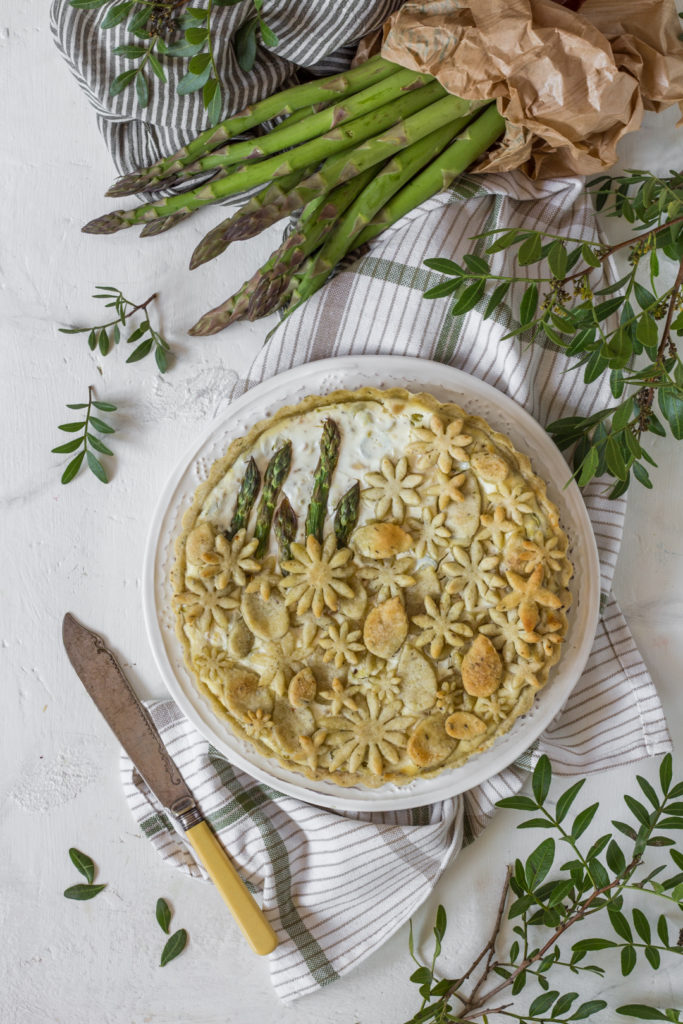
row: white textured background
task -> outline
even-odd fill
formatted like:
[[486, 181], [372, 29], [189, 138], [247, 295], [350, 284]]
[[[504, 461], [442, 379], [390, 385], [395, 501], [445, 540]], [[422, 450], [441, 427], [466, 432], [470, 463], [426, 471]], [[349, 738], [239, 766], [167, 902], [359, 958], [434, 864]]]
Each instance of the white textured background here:
[[[107, 239], [79, 234], [80, 225], [109, 207], [101, 198], [113, 171], [83, 97], [53, 48], [44, 3], [0, 1], [0, 162], [3, 197], [0, 236], [0, 307], [3, 371], [0, 377], [2, 552], [0, 811], [0, 1019], [3, 1024], [204, 1024], [265, 1022], [399, 1024], [416, 1010], [405, 928], [348, 979], [285, 1010], [270, 990], [266, 964], [249, 953], [216, 892], [165, 867], [132, 823], [118, 785], [118, 747], [67, 664], [60, 642], [61, 615], [68, 609], [107, 635], [141, 696], [159, 695], [162, 691], [145, 640], [138, 594], [147, 522], [165, 478], [205, 420], [220, 413], [234, 373], [244, 373], [272, 322], [236, 327], [212, 340], [190, 339], [183, 332], [199, 313], [229, 294], [268, 254], [281, 229], [232, 248], [224, 258], [190, 275], [185, 268], [189, 253], [217, 216], [207, 210], [165, 236], [145, 240], [128, 231]], [[634, 486], [615, 589], [660, 691], [677, 751], [683, 750], [682, 682], [683, 648], [683, 469], [675, 444], [658, 440], [651, 447], [660, 465], [653, 494]], [[513, 813], [507, 812], [453, 865], [415, 921], [419, 941], [426, 940], [439, 901], [450, 915], [443, 969], [454, 974], [468, 963], [488, 933], [506, 861], [538, 842], [538, 833], [515, 833]], [[164, 329], [178, 356], [177, 365], [162, 379], [149, 361], [126, 367], [119, 351], [103, 359], [91, 355], [82, 336], [60, 336], [56, 327], [97, 319], [99, 305], [89, 298], [95, 283], [112, 283], [139, 301], [158, 290]], [[88, 384], [119, 406], [112, 482], [107, 488], [85, 473], [65, 489], [59, 483], [60, 459], [49, 450], [68, 438], [55, 427], [67, 418], [63, 404], [84, 400]], [[647, 119], [642, 130], [622, 143], [621, 166], [663, 170], [683, 164], [683, 137], [673, 111]], [[599, 991], [618, 1003], [652, 999], [662, 1005], [683, 1005], [683, 981], [673, 968], [623, 979], [608, 958], [607, 981], [582, 985], [582, 995]], [[93, 856], [108, 890], [88, 904], [64, 901], [61, 890], [79, 880], [66, 852], [72, 844]], [[155, 900], [163, 894], [174, 907], [173, 927], [187, 927], [191, 941], [183, 956], [162, 970], [157, 965], [163, 937], [154, 919]], [[648, 763], [589, 780], [583, 795], [605, 802], [605, 822], [617, 812], [616, 795], [633, 786], [636, 770], [652, 778], [657, 765]]]

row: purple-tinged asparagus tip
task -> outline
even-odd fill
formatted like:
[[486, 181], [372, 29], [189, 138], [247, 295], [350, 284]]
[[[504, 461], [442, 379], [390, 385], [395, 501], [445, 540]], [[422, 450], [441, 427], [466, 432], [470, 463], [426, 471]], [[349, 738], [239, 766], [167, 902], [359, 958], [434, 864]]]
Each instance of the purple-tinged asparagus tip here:
[[89, 222], [81, 228], [82, 233], [99, 234], [111, 234], [125, 227], [126, 225], [121, 216], [125, 211], [121, 210], [106, 214]]

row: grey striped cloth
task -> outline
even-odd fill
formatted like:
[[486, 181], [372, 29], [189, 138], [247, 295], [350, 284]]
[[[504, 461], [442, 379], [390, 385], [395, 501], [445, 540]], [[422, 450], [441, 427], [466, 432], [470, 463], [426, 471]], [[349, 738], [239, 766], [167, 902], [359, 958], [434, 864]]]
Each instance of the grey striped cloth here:
[[[184, 146], [208, 124], [199, 91], [179, 98], [174, 86], [187, 69], [187, 60], [178, 59], [164, 63], [169, 82], [165, 85], [149, 74], [150, 102], [145, 109], [139, 107], [133, 87], [111, 97], [108, 87], [117, 75], [136, 65], [112, 52], [115, 47], [138, 41], [126, 30], [127, 19], [107, 31], [99, 27], [111, 5], [92, 10], [72, 7], [68, 0], [52, 0], [51, 27], [55, 43], [96, 112], [98, 125], [120, 175], [146, 166]], [[210, 28], [215, 41], [215, 57], [223, 94], [223, 118], [297, 80], [297, 68], [302, 68], [307, 76], [331, 74], [348, 67], [361, 36], [381, 25], [388, 15], [401, 6], [402, 0], [263, 0], [263, 18], [280, 40], [275, 52], [259, 45], [255, 66], [248, 74], [240, 70], [231, 41], [239, 27], [255, 14], [251, 0], [226, 7], [213, 7]], [[201, 1], [193, 6], [205, 7]]]
[[[624, 619], [610, 591], [623, 528], [625, 501], [607, 502], [598, 481], [585, 494], [600, 553], [604, 610], [585, 672], [564, 709], [536, 745], [521, 761], [460, 798], [413, 810], [339, 815], [286, 797], [235, 769], [198, 735], [170, 700], [150, 707], [164, 739], [204, 813], [249, 884], [262, 893], [263, 905], [281, 941], [269, 960], [273, 985], [281, 998], [288, 1002], [331, 982], [352, 969], [400, 927], [427, 896], [463, 843], [478, 836], [494, 813], [496, 800], [519, 790], [541, 752], [549, 754], [558, 775], [582, 775], [666, 752], [671, 746], [659, 699]], [[522, 289], [512, 290], [494, 320], [481, 320], [486, 298], [465, 317], [451, 318], [448, 299], [425, 302], [421, 293], [440, 278], [424, 268], [423, 259], [434, 254], [460, 259], [465, 251], [482, 252], [483, 243], [470, 243], [471, 235], [500, 226], [522, 226], [593, 239], [597, 229], [579, 179], [532, 184], [518, 174], [468, 179], [422, 206], [379, 238], [369, 252], [333, 280], [278, 330], [234, 393], [292, 366], [324, 357], [354, 353], [406, 354], [448, 363], [479, 376], [517, 400], [542, 423], [573, 413], [586, 415], [610, 401], [609, 389], [600, 381], [586, 387], [577, 374], [565, 374], [566, 357], [551, 346], [501, 339], [514, 321]], [[125, 66], [110, 50], [128, 39], [122, 26], [105, 35], [97, 30], [104, 12], [71, 8], [67, 0], [53, 0], [52, 23], [57, 44], [92, 104], [119, 173], [130, 171], [176, 149], [205, 125], [198, 96], [183, 98], [181, 108], [172, 88], [153, 88], [151, 105], [141, 113], [131, 91], [111, 99], [107, 85]], [[264, 16], [281, 40], [277, 55], [261, 50], [255, 72], [245, 77], [237, 66], [228, 40], [253, 10], [246, 2], [219, 10], [221, 74], [228, 87], [226, 114], [289, 81], [297, 64], [316, 73], [347, 63], [350, 42], [381, 23], [401, 0], [264, 0]], [[185, 842], [124, 755], [122, 766], [123, 787], [137, 821], [165, 860], [196, 878], [205, 875]]]
[[[558, 775], [581, 776], [669, 751], [671, 745], [659, 698], [625, 621], [610, 591], [623, 529], [625, 502], [603, 499], [604, 484], [595, 481], [584, 494], [599, 548], [603, 599], [602, 614], [587, 667], [565, 707], [531, 752], [506, 770], [463, 796], [424, 808], [387, 814], [339, 814], [303, 804], [261, 785], [232, 767], [205, 742], [169, 700], [151, 708], [163, 737], [215, 830], [249, 882], [263, 893], [263, 902], [281, 943], [269, 959], [273, 984], [282, 999], [289, 1002], [348, 972], [400, 927], [426, 897], [462, 844], [478, 836], [493, 815], [496, 801], [519, 790], [542, 752], [548, 754]], [[484, 242], [471, 243], [471, 236], [502, 226], [516, 226], [596, 239], [596, 224], [580, 178], [533, 183], [518, 173], [462, 179], [454, 189], [431, 200], [377, 239], [370, 252], [341, 273], [277, 330], [234, 393], [294, 366], [329, 356], [372, 353], [417, 356], [448, 363], [482, 378], [519, 402], [542, 423], [570, 414], [586, 415], [610, 402], [609, 388], [601, 381], [585, 386], [579, 373], [564, 374], [568, 358], [552, 346], [502, 337], [513, 326], [523, 286], [512, 290], [494, 320], [481, 320], [487, 297], [465, 317], [452, 318], [449, 299], [425, 301], [421, 293], [441, 278], [423, 266], [424, 258], [438, 254], [461, 261], [465, 252], [481, 253]], [[162, 810], [124, 757], [123, 783], [132, 812], [163, 858], [195, 877], [204, 874]], [[504, 272], [505, 253], [495, 257], [494, 273]]]

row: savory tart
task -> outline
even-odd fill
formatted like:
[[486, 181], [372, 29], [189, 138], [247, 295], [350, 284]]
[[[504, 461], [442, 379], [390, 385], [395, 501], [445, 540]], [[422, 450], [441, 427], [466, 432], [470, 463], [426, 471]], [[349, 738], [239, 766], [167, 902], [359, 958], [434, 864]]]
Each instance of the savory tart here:
[[566, 630], [571, 568], [557, 510], [527, 458], [482, 419], [425, 394], [367, 388], [307, 398], [258, 423], [217, 461], [184, 517], [172, 578], [178, 627], [188, 667], [199, 688], [241, 739], [290, 769], [345, 786], [408, 782], [458, 765], [491, 745], [531, 704], [558, 659]]

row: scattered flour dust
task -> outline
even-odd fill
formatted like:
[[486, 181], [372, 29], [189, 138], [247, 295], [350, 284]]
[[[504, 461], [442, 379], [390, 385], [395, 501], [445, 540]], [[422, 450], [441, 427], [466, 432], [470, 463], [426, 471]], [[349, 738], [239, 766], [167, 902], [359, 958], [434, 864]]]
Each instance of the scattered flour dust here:
[[167, 417], [171, 412], [174, 419], [206, 422], [216, 417], [223, 407], [227, 407], [238, 379], [236, 372], [220, 363], [208, 366], [182, 376], [177, 368], [167, 376], [158, 376], [154, 381], [150, 403], [144, 415], [146, 419], [155, 420]]
[[82, 748], [67, 748], [52, 756], [46, 756], [31, 768], [27, 766], [20, 780], [9, 794], [16, 804], [27, 812], [45, 812], [62, 805], [73, 799], [90, 783], [97, 777], [98, 771], [95, 762], [85, 756]]

